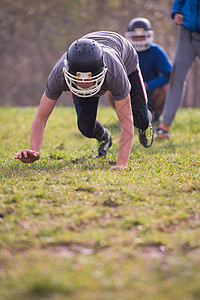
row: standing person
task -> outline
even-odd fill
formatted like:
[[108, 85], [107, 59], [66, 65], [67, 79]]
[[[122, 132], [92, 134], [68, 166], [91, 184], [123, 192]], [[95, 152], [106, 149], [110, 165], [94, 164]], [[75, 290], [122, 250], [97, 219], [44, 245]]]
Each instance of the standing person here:
[[170, 128], [173, 121], [176, 113], [180, 105], [182, 97], [184, 90], [184, 85], [188, 72], [191, 67], [193, 62], [197, 56], [200, 57], [200, 0], [175, 0], [172, 9], [171, 15], [176, 25], [180, 26], [180, 31], [175, 54], [173, 66], [172, 75], [170, 80], [170, 84], [163, 113], [163, 117], [162, 121], [156, 131], [158, 138], [169, 138], [170, 134]]
[[119, 147], [117, 163], [114, 169], [120, 169], [127, 165], [131, 149], [134, 132], [133, 121], [139, 132], [139, 141], [145, 147], [150, 147], [153, 142], [154, 136], [147, 104], [147, 98], [143, 81], [138, 64], [138, 57], [136, 52], [130, 43], [123, 37], [117, 33], [105, 31], [100, 31], [88, 34], [72, 43], [68, 50], [58, 61], [51, 72], [46, 83], [46, 88], [41, 100], [37, 113], [32, 124], [31, 135], [30, 150], [24, 149], [19, 151], [15, 157], [25, 163], [31, 163], [40, 158], [40, 149], [42, 145], [44, 132], [47, 120], [55, 106], [56, 102], [63, 91], [71, 91], [77, 115], [77, 121], [78, 127], [82, 134], [89, 138], [94, 138], [99, 142], [98, 157], [106, 157], [107, 150], [112, 146], [112, 137], [109, 131], [96, 119], [99, 97], [109, 90], [114, 98], [116, 111], [120, 124], [121, 131], [119, 141]]
[[[172, 67], [170, 60], [167, 54], [161, 46], [157, 44], [153, 43], [154, 37], [154, 33], [151, 24], [149, 20], [145, 18], [139, 17], [131, 20], [128, 25], [128, 29], [124, 36], [132, 43], [138, 54], [139, 60], [139, 64], [147, 93], [148, 99], [148, 105], [150, 110], [152, 114], [153, 121], [157, 121], [162, 113], [167, 92], [169, 79]], [[112, 97], [108, 93], [109, 100], [111, 105], [114, 106]]]

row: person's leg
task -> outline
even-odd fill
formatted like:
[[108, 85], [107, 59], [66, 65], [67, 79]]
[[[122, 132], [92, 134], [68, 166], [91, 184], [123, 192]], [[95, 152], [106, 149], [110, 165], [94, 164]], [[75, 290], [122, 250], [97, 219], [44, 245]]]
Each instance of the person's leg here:
[[96, 120], [99, 97], [92, 97], [85, 99], [84, 97], [84, 99], [75, 95], [73, 95], [73, 99], [77, 115], [77, 124], [80, 131], [83, 135], [89, 138], [94, 138], [98, 141], [100, 142], [98, 152], [99, 152], [99, 156], [106, 156], [106, 153], [109, 147], [111, 147], [112, 143], [112, 139], [111, 135], [108, 130], [104, 128], [102, 124], [97, 120]]
[[169, 84], [165, 84], [164, 86], [157, 88], [152, 92], [152, 100], [153, 106], [157, 114], [160, 115], [162, 114], [165, 101], [169, 86]]
[[105, 132], [105, 130], [103, 126], [100, 122], [96, 120], [98, 104], [99, 98], [95, 97], [84, 99], [73, 94], [73, 98], [76, 111], [77, 115], [77, 122], [78, 128], [83, 135], [89, 138], [95, 138], [98, 140], [102, 140], [106, 138], [104, 138]]
[[154, 135], [153, 130], [151, 124], [152, 115], [148, 109], [148, 104], [147, 106], [148, 101], [146, 91], [143, 80], [140, 70], [139, 66], [133, 73], [129, 75], [129, 80], [131, 84], [131, 89], [130, 93], [132, 110], [134, 122], [134, 126], [138, 128], [139, 134], [139, 140], [142, 145], [146, 148], [150, 147], [152, 144], [154, 139]]
[[141, 73], [139, 67], [132, 73], [128, 77], [131, 85], [131, 89], [130, 93], [132, 110], [134, 121], [134, 126], [142, 130], [146, 130], [148, 128], [149, 124], [149, 120], [148, 105], [147, 106], [148, 101], [146, 91]]
[[152, 115], [152, 122], [156, 119], [157, 115], [158, 115], [155, 107], [153, 103], [152, 96], [152, 91], [147, 91], [148, 104], [148, 108], [150, 111]]
[[192, 35], [192, 41], [193, 47], [195, 51], [196, 57], [197, 55], [200, 59], [200, 32], [193, 32]]
[[[192, 43], [191, 32], [182, 26], [180, 30], [180, 33], [177, 45], [174, 61], [172, 72], [170, 79], [170, 84], [165, 103], [164, 107], [162, 124], [161, 122], [160, 127], [162, 128], [163, 123], [170, 127], [171, 123], [172, 123], [181, 101], [184, 89], [184, 85], [187, 74], [195, 58], [195, 52]], [[167, 127], [163, 128], [164, 129]]]

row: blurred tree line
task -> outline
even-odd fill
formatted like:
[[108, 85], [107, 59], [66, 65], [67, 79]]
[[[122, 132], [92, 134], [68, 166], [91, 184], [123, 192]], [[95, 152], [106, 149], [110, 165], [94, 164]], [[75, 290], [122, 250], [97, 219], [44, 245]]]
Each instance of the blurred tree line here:
[[[162, 1], [158, 0], [75, 0], [42, 0], [0, 0], [0, 23], [1, 27], [0, 36], [1, 43], [0, 48], [1, 65], [0, 72], [0, 82], [1, 92], [0, 105], [27, 106], [38, 105], [42, 94], [44, 90], [46, 80], [52, 68], [60, 56], [66, 51], [68, 47], [74, 40], [91, 31], [104, 30], [115, 31], [123, 35], [127, 29], [127, 25], [130, 20], [135, 17], [146, 17], [151, 21], [155, 35], [154, 43], [159, 43], [166, 51], [173, 62], [174, 52], [178, 34], [178, 29], [174, 24], [170, 17], [171, 8], [173, 1], [169, 0]], [[64, 93], [61, 97], [59, 102], [63, 105], [71, 105], [71, 97], [69, 93]]]

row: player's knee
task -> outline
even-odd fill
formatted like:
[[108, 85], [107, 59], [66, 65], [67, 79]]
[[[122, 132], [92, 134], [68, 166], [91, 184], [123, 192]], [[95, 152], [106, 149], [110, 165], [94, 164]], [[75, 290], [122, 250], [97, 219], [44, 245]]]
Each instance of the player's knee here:
[[84, 136], [89, 138], [93, 137], [93, 128], [92, 124], [80, 123], [79, 121], [78, 126], [79, 130]]

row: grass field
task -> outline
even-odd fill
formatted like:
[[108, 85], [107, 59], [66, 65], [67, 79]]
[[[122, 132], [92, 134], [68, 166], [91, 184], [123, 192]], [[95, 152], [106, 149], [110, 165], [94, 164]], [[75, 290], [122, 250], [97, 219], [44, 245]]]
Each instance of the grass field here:
[[150, 149], [143, 148], [139, 143], [136, 130], [129, 165], [125, 171], [114, 171], [110, 169], [116, 160], [118, 147], [119, 128], [115, 113], [111, 108], [100, 107], [97, 118], [113, 133], [114, 143], [105, 160], [94, 159], [95, 152], [94, 141], [82, 137], [77, 129], [74, 108], [57, 107], [48, 121], [40, 160], [30, 165], [23, 164], [13, 158], [20, 148], [29, 148], [29, 141], [31, 124], [37, 108], [5, 108], [0, 109], [0, 174], [1, 178], [0, 191], [0, 300], [32, 300], [39, 299], [62, 300], [67, 299], [92, 300], [185, 300], [200, 299], [200, 109], [180, 109], [171, 128], [171, 139], [167, 141], [156, 141]]

